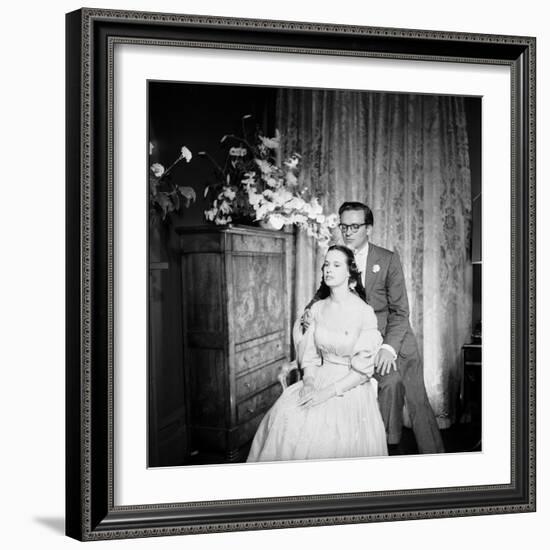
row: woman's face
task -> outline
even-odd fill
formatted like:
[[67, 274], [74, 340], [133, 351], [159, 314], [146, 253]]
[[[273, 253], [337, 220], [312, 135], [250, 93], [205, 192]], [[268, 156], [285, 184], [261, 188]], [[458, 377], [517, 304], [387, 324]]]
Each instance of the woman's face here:
[[323, 276], [325, 284], [330, 288], [348, 284], [349, 277], [350, 275], [346, 255], [342, 252], [338, 250], [332, 250], [327, 253], [323, 267]]

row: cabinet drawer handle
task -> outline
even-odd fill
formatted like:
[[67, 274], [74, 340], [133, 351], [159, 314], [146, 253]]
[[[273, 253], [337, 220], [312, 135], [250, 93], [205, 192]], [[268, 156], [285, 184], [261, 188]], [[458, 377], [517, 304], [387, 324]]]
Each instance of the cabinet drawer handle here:
[[254, 413], [254, 409], [249, 407], [246, 409], [249, 414], [253, 414]]
[[250, 382], [245, 382], [244, 384], [245, 388], [250, 389], [251, 387], [251, 386]]

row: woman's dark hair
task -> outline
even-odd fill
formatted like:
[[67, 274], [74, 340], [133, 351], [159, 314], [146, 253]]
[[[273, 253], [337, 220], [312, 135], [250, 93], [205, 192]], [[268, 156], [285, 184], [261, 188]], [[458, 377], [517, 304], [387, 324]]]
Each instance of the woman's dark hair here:
[[[331, 251], [336, 250], [341, 252], [345, 255], [347, 264], [350, 274], [350, 283], [355, 283], [355, 288], [351, 291], [358, 295], [362, 300], [366, 302], [366, 292], [361, 279], [361, 274], [356, 264], [354, 254], [351, 249], [343, 245], [332, 245], [327, 249], [327, 254]], [[313, 298], [306, 307], [307, 310], [317, 301], [327, 298], [330, 294], [330, 289], [326, 284], [323, 277], [321, 283]]]

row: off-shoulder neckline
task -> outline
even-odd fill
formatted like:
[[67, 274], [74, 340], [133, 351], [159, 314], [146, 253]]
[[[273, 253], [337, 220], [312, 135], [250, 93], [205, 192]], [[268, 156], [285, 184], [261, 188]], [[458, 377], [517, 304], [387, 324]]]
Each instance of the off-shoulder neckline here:
[[[313, 304], [312, 308], [312, 312], [315, 317], [320, 311], [321, 305], [328, 303], [328, 297], [317, 301]], [[354, 294], [354, 298], [356, 298], [355, 303], [361, 303], [361, 306], [359, 306], [364, 312], [368, 312], [372, 307], [358, 296]]]

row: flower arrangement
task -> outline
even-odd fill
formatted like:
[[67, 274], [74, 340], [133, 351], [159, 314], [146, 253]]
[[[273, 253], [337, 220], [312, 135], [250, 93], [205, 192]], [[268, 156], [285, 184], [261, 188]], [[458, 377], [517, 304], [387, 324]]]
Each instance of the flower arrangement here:
[[[182, 206], [189, 207], [191, 203], [196, 200], [196, 193], [192, 187], [179, 185], [173, 182], [170, 172], [180, 161], [185, 159], [188, 164], [192, 158], [192, 152], [185, 146], [183, 146], [179, 156], [166, 170], [161, 163], [154, 163], [150, 166], [149, 181], [149, 192], [150, 218], [152, 223], [160, 217], [164, 221], [169, 212], [176, 212], [180, 210]], [[152, 154], [154, 147], [150, 142], [149, 147], [149, 154]]]
[[328, 245], [331, 238], [331, 230], [335, 228], [338, 222], [337, 214], [325, 215], [317, 197], [311, 195], [306, 187], [302, 189], [299, 180], [299, 170], [302, 159], [301, 154], [295, 153], [280, 163], [280, 134], [277, 130], [274, 137], [266, 137], [258, 128], [253, 132], [253, 139], [248, 139], [246, 124], [251, 115], [245, 115], [242, 119], [243, 137], [232, 135], [224, 135], [220, 142], [227, 150], [225, 163], [222, 169], [206, 152], [199, 152], [200, 156], [207, 157], [215, 166], [218, 182], [206, 188], [205, 196], [212, 195], [212, 207], [204, 212], [206, 219], [218, 225], [226, 225], [240, 221], [251, 221], [266, 222], [276, 230], [288, 225], [295, 225], [303, 228], [322, 245]]

